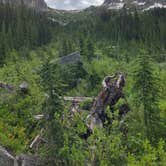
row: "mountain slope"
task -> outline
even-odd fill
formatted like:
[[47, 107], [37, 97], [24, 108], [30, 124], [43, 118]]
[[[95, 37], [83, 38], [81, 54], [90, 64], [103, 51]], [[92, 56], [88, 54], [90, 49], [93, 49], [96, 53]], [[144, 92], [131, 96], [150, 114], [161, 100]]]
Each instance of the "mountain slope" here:
[[4, 3], [8, 3], [14, 5], [12, 4], [17, 5], [24, 5], [30, 8], [33, 8], [39, 11], [43, 11], [48, 10], [48, 7], [45, 1], [43, 0], [0, 0], [0, 2]]
[[164, 0], [105, 0], [103, 4], [103, 6], [107, 7], [109, 9], [120, 9], [124, 7], [124, 6], [130, 9], [131, 8], [135, 8], [143, 10], [148, 10], [154, 8], [166, 8], [166, 1]]
[[40, 10], [46, 10], [48, 8], [47, 5], [44, 0], [24, 0], [24, 4], [30, 7]]

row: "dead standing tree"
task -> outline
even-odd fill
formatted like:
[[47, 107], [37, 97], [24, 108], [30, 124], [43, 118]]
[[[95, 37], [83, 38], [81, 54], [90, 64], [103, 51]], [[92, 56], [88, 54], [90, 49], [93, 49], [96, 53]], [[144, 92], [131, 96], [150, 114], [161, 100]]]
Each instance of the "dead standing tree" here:
[[[90, 113], [87, 118], [87, 123], [88, 129], [87, 133], [88, 135], [91, 134], [95, 126], [97, 126], [102, 127], [106, 120], [110, 121], [112, 119], [108, 118], [108, 117], [105, 111], [106, 111], [107, 106], [110, 106], [110, 110], [111, 110], [113, 114], [114, 110], [114, 107], [115, 105], [119, 100], [121, 98], [125, 99], [126, 103], [128, 102], [127, 101], [123, 92], [123, 88], [125, 85], [125, 78], [124, 74], [120, 73], [117, 74], [113, 76], [110, 76], [106, 77], [103, 81], [103, 89], [95, 100], [92, 108]], [[128, 104], [127, 103], [126, 106], [124, 108], [124, 104], [120, 110], [119, 115], [121, 115], [127, 113], [129, 110]], [[117, 78], [114, 80], [112, 79]]]

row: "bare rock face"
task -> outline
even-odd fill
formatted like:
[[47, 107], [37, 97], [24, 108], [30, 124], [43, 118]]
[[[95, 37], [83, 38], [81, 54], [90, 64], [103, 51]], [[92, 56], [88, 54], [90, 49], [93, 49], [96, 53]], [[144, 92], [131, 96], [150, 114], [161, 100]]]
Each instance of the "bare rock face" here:
[[164, 0], [105, 0], [103, 4], [103, 6], [107, 7], [109, 9], [120, 9], [124, 7], [125, 6], [129, 9], [133, 7], [136, 7], [138, 9], [145, 10], [149, 10], [155, 8], [166, 8], [166, 1]]
[[0, 146], [0, 166], [41, 166], [41, 161], [39, 157], [34, 155], [22, 154], [15, 157], [8, 152], [4, 147]]
[[31, 8], [35, 9], [39, 11], [43, 11], [48, 10], [48, 7], [45, 1], [43, 0], [0, 0], [0, 2], [5, 3], [9, 3], [10, 4], [11, 3], [13, 5], [24, 5], [30, 8]]
[[105, 0], [103, 4], [106, 5], [110, 5], [112, 3], [116, 3], [121, 1], [119, 0]]
[[41, 165], [41, 161], [40, 161], [38, 156], [30, 155], [20, 154], [22, 155], [17, 156], [17, 161], [19, 166], [40, 166]]
[[47, 5], [44, 0], [23, 0], [24, 4], [28, 6], [29, 7], [34, 8], [38, 10], [46, 10], [47, 9]]
[[81, 62], [81, 57], [80, 52], [74, 52], [70, 54], [62, 57], [61, 56], [60, 63], [65, 65], [68, 64], [75, 64], [73, 63]]

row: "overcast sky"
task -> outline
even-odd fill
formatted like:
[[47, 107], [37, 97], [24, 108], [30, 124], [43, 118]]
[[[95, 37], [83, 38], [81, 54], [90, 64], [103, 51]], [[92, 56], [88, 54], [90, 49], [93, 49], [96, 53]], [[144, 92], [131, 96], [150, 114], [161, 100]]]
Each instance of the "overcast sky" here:
[[78, 9], [82, 9], [92, 5], [100, 5], [102, 4], [104, 0], [45, 0], [45, 1], [49, 7], [59, 9], [71, 10]]

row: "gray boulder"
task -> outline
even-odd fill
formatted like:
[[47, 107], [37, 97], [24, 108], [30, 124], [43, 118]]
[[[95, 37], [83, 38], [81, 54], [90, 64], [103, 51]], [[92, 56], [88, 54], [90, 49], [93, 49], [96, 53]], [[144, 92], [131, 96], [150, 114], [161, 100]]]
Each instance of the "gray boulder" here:
[[6, 149], [1, 146], [0, 147], [0, 166], [18, 166], [17, 162], [15, 157], [10, 154]]
[[16, 157], [18, 162], [18, 166], [40, 166], [41, 164], [41, 163], [38, 156], [23, 154], [20, 155]]

